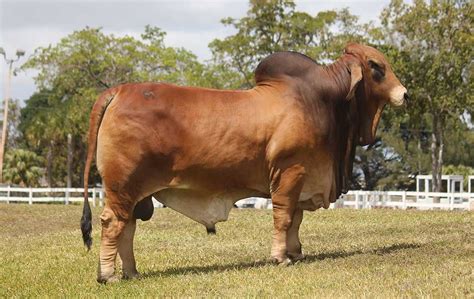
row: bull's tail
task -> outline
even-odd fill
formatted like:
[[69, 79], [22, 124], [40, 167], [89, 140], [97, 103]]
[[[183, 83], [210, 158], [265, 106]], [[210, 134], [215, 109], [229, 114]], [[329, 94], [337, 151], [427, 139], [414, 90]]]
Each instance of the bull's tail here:
[[84, 173], [84, 202], [83, 211], [81, 219], [81, 226], [82, 236], [84, 243], [87, 247], [88, 250], [90, 250], [92, 243], [91, 233], [92, 229], [92, 215], [90, 205], [88, 199], [88, 188], [89, 174], [92, 161], [96, 152], [98, 132], [102, 119], [107, 107], [114, 97], [117, 92], [115, 89], [109, 89], [100, 95], [98, 99], [95, 103], [91, 112], [90, 119], [90, 124], [88, 134], [88, 143], [87, 158]]

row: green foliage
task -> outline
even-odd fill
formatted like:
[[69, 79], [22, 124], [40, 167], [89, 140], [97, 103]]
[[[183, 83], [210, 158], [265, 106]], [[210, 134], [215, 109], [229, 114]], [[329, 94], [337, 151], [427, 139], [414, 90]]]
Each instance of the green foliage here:
[[445, 163], [455, 165], [465, 165], [470, 167], [474, 167], [474, 129], [469, 129], [465, 123], [459, 119], [454, 119], [447, 123], [445, 137], [446, 141], [445, 150]]
[[471, 79], [473, 75], [472, 58], [474, 54], [474, 38], [471, 32], [474, 20], [473, 5], [472, 1], [433, 1], [429, 4], [424, 1], [414, 1], [413, 5], [407, 5], [397, 0], [393, 0], [382, 14], [382, 23], [387, 34], [387, 42], [399, 51], [394, 58], [397, 70], [413, 96], [413, 110], [417, 108], [416, 112], [440, 113], [444, 115], [457, 117], [467, 109], [474, 107], [473, 83]]
[[408, 175], [411, 169], [403, 161], [398, 152], [391, 148], [387, 147], [383, 140], [387, 137], [392, 137], [389, 133], [383, 132], [378, 140], [373, 144], [367, 147], [358, 147], [356, 151], [356, 155], [354, 163], [354, 175], [352, 189], [375, 190], [409, 190], [414, 188], [414, 180]]
[[11, 184], [23, 186], [38, 186], [40, 182], [39, 182], [43, 174], [43, 169], [41, 168], [42, 162], [42, 158], [38, 156], [33, 152], [27, 150], [21, 149], [15, 149], [7, 152], [5, 156], [5, 161], [3, 177], [6, 182]]
[[228, 82], [228, 87], [241, 88], [247, 88], [253, 86], [253, 72], [258, 63], [264, 58], [272, 53], [279, 51], [296, 51], [307, 55], [318, 61], [324, 61], [340, 56], [344, 47], [348, 41], [364, 40], [363, 33], [371, 26], [367, 25], [359, 25], [355, 16], [351, 15], [347, 9], [339, 11], [323, 11], [314, 16], [295, 10], [295, 3], [291, 0], [275, 0], [267, 1], [251, 0], [249, 9], [246, 16], [240, 19], [227, 18], [222, 20], [223, 25], [231, 26], [237, 30], [235, 34], [222, 39], [216, 39], [209, 45], [213, 54], [213, 64], [222, 65], [236, 74], [232, 81]]
[[[17, 129], [21, 123], [20, 116], [21, 107], [20, 109], [20, 101], [11, 99], [9, 102], [8, 115], [7, 138], [6, 148], [14, 148], [18, 147], [18, 146], [21, 141], [21, 132]], [[0, 124], [4, 123], [0, 120]]]
[[[394, 112], [385, 121], [385, 126], [397, 131], [393, 136], [404, 135], [405, 150], [400, 150], [400, 145], [389, 143], [412, 167], [412, 173], [426, 172], [426, 156], [431, 155], [431, 171], [440, 176], [444, 161], [456, 160], [456, 163], [472, 163], [473, 131], [466, 128], [466, 122], [461, 123], [460, 119], [463, 114], [473, 112], [474, 102], [472, 77], [473, 73], [474, 38], [472, 34], [472, 27], [474, 15], [472, 1], [433, 1], [427, 2], [420, 0], [407, 4], [399, 0], [393, 0], [381, 15], [382, 28], [373, 35], [378, 39], [392, 63], [393, 68], [407, 88], [411, 96], [410, 104], [407, 110]], [[431, 140], [426, 139], [428, 134]]]

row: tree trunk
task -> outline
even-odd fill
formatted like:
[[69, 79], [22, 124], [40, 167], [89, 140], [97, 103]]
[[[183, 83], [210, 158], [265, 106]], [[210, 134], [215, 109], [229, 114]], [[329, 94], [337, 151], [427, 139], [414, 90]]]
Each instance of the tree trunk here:
[[[442, 192], [442, 177], [443, 155], [444, 146], [443, 133], [443, 129], [444, 123], [442, 118], [439, 113], [433, 113], [432, 139], [431, 146], [432, 168], [432, 184], [433, 192]], [[439, 202], [439, 198], [435, 201]]]
[[365, 186], [361, 189], [366, 190], [372, 190], [370, 189], [371, 175], [370, 170], [368, 165], [367, 156], [363, 154], [359, 156], [361, 161], [360, 163], [360, 167], [363, 173], [364, 177], [364, 180]]
[[67, 188], [71, 188], [72, 186], [72, 178], [73, 150], [73, 139], [71, 134], [68, 134], [67, 137], [67, 146], [68, 150], [67, 159]]
[[[85, 163], [80, 163], [80, 181], [78, 182], [78, 186], [80, 186], [83, 184], [84, 178]], [[87, 147], [83, 147], [84, 143], [82, 143], [80, 144], [81, 160], [79, 161], [86, 161], [87, 155]], [[95, 183], [94, 184], [95, 186]]]
[[47, 164], [46, 168], [47, 176], [47, 181], [48, 187], [52, 187], [52, 177], [53, 159], [53, 150], [54, 142], [52, 139], [48, 148], [47, 159]]

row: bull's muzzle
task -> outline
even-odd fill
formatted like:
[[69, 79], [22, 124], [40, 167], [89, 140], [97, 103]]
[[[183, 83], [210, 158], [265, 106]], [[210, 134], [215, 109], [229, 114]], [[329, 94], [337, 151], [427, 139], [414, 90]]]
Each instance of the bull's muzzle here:
[[390, 103], [394, 106], [400, 106], [404, 104], [408, 99], [408, 95], [407, 90], [404, 86], [400, 85], [391, 90], [390, 93], [389, 98], [390, 96]]

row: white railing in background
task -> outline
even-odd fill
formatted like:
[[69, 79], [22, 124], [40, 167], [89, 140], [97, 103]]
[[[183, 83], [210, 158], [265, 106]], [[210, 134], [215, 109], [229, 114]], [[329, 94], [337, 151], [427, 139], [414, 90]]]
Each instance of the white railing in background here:
[[408, 209], [412, 208], [419, 209], [442, 209], [455, 210], [453, 209], [469, 210], [473, 208], [474, 198], [474, 193], [466, 193], [468, 192], [458, 193], [430, 192], [400, 191], [350, 191], [331, 205], [336, 208], [342, 206], [351, 206], [356, 209], [369, 208], [391, 208]]
[[[341, 196], [336, 202], [331, 204], [330, 208], [339, 208], [346, 207], [358, 209], [385, 208], [412, 209], [429, 209], [470, 210], [474, 209], [474, 193], [445, 193], [423, 192], [401, 191], [350, 191], [346, 194]], [[30, 204], [36, 203], [55, 202], [67, 204], [75, 202], [83, 202], [83, 188], [24, 188], [5, 186], [0, 188], [0, 202], [26, 202]], [[235, 203], [240, 208], [271, 208], [271, 200], [262, 198], [247, 198]], [[99, 188], [89, 188], [89, 200], [93, 206], [97, 205], [102, 206], [104, 199], [104, 192]], [[161, 207], [162, 205], [155, 201], [155, 207]]]
[[[26, 188], [5, 186], [7, 187], [0, 187], [0, 202], [4, 202], [8, 203], [13, 202], [28, 202], [29, 204], [45, 202], [51, 203], [56, 202], [67, 204], [74, 202], [83, 202], [83, 196], [84, 188]], [[104, 195], [103, 191], [99, 188], [91, 188], [88, 190], [89, 196], [89, 201], [94, 207], [98, 202], [99, 206], [103, 206]]]

